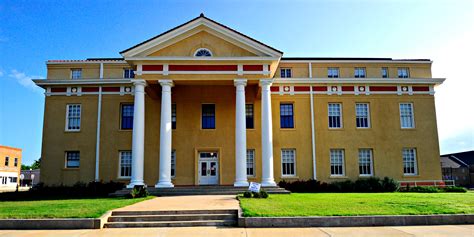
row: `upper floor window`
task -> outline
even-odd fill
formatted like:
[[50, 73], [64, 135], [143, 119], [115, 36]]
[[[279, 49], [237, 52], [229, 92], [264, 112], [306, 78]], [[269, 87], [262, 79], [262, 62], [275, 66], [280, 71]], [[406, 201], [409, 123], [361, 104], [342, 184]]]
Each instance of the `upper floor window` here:
[[417, 175], [417, 168], [416, 153], [416, 149], [412, 148], [404, 148], [402, 154], [403, 152], [403, 169], [404, 175]]
[[400, 106], [400, 114], [401, 128], [414, 128], [414, 123], [413, 108], [413, 104], [411, 103], [401, 103]]
[[373, 175], [372, 154], [372, 149], [359, 149], [359, 175], [362, 176], [371, 176]]
[[282, 176], [294, 176], [296, 175], [295, 160], [295, 149], [282, 149], [281, 152], [282, 172]]
[[202, 104], [202, 129], [215, 129], [215, 104]]
[[333, 68], [328, 68], [328, 78], [339, 78], [339, 68], [337, 68], [331, 67]]
[[246, 104], [246, 128], [249, 129], [253, 129], [254, 127], [254, 109], [253, 104]]
[[194, 56], [199, 57], [210, 57], [212, 56], [212, 52], [208, 49], [204, 48], [201, 48], [197, 50], [196, 51], [194, 55]]
[[281, 128], [294, 128], [293, 109], [293, 104], [289, 104], [285, 103], [287, 104], [280, 104], [280, 120]]
[[281, 68], [280, 71], [281, 78], [291, 78], [292, 76], [292, 72], [291, 68]]
[[176, 150], [172, 150], [171, 155], [171, 177], [176, 177]]
[[131, 177], [132, 167], [132, 152], [130, 151], [123, 151], [119, 152], [119, 163], [120, 161], [119, 168], [119, 177], [122, 178], [126, 178]]
[[398, 68], [398, 78], [408, 78], [409, 76], [409, 69], [407, 68]]
[[133, 78], [135, 77], [134, 70], [132, 69], [126, 68], [128, 69], [124, 69], [124, 78]]
[[9, 166], [9, 157], [5, 157], [5, 166]]
[[383, 78], [388, 78], [389, 76], [388, 72], [388, 68], [386, 67], [382, 67], [381, 72], [382, 79]]
[[82, 69], [71, 69], [71, 79], [81, 79], [82, 77]]
[[67, 151], [66, 154], [66, 168], [79, 168], [80, 164], [80, 152], [78, 151]]
[[342, 119], [341, 104], [339, 103], [329, 103], [328, 106], [328, 112], [329, 128], [342, 128]]
[[80, 130], [81, 120], [81, 105], [79, 104], [69, 104], [67, 105], [66, 118], [66, 131], [78, 131]]
[[368, 128], [370, 127], [369, 112], [369, 104], [367, 103], [356, 103], [356, 127], [359, 128]]
[[172, 111], [171, 111], [172, 113], [172, 129], [176, 129], [177, 116], [176, 109], [176, 104], [172, 104], [172, 109], [171, 107]]
[[18, 167], [18, 158], [14, 158], [14, 167]]
[[121, 129], [124, 130], [133, 129], [133, 121], [134, 109], [134, 105], [132, 104], [122, 104], [121, 107]]
[[330, 165], [331, 169], [330, 172], [331, 176], [344, 176], [345, 172], [344, 163], [344, 150], [342, 149], [331, 149], [330, 152]]
[[247, 172], [247, 176], [255, 176], [255, 150], [251, 149], [247, 149], [246, 156], [246, 162], [247, 166], [246, 167]]
[[366, 76], [366, 70], [365, 68], [357, 67], [356, 67], [354, 71], [354, 77], [357, 78], [365, 78]]

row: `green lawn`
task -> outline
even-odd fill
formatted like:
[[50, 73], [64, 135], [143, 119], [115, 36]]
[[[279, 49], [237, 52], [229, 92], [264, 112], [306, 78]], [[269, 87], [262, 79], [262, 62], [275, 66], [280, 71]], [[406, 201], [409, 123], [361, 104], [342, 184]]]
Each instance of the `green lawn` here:
[[99, 217], [107, 211], [136, 203], [145, 200], [153, 198], [154, 197], [148, 197], [146, 198], [129, 199], [125, 198], [108, 198], [74, 199], [49, 200], [27, 201], [0, 201], [0, 219], [15, 218], [13, 219], [28, 218], [94, 218]]
[[469, 192], [465, 193], [318, 193], [310, 194], [294, 193], [289, 195], [281, 194], [270, 195], [268, 199], [240, 198], [240, 204], [246, 217], [291, 216], [340, 216], [369, 215], [410, 215], [433, 214], [446, 214], [467, 213], [474, 214], [474, 192]]

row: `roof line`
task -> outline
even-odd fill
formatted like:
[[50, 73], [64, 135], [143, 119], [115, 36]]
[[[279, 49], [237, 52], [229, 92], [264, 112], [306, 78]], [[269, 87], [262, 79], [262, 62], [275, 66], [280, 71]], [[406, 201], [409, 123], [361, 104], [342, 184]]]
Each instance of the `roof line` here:
[[469, 167], [469, 165], [468, 165], [460, 159], [453, 155], [448, 156], [451, 158], [451, 157], [455, 159], [463, 164], [467, 167]]
[[313, 61], [322, 60], [364, 60], [383, 61], [432, 61], [429, 59], [400, 59], [386, 58], [366, 57], [282, 57], [281, 60], [289, 60], [287, 61], [296, 60], [315, 60]]

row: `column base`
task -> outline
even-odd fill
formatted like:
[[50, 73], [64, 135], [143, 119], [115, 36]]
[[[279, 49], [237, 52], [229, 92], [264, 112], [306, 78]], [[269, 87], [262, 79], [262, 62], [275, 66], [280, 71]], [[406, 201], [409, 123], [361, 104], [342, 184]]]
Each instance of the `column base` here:
[[132, 182], [125, 187], [128, 188], [133, 188], [138, 185], [139, 186], [145, 186], [146, 188], [146, 185], [143, 180], [137, 180], [133, 181], [130, 181]]
[[249, 185], [250, 184], [246, 181], [237, 181], [235, 182], [234, 183], [234, 187], [248, 187]]
[[174, 186], [171, 182], [167, 181], [165, 182], [164, 180], [163, 182], [162, 181], [158, 182], [155, 186], [155, 188], [173, 188]]
[[275, 187], [278, 185], [273, 181], [262, 181], [261, 186], [264, 187]]

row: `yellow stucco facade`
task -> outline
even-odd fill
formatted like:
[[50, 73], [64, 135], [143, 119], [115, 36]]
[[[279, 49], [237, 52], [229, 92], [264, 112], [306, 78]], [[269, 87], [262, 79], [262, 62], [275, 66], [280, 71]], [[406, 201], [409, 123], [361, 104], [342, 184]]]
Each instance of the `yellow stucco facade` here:
[[[217, 153], [217, 185], [232, 185], [236, 179], [236, 133], [236, 93], [235, 79], [246, 79], [245, 103], [253, 105], [253, 127], [245, 130], [246, 149], [253, 150], [253, 174], [247, 177], [248, 181], [261, 182], [263, 163], [262, 144], [263, 123], [270, 122], [262, 118], [262, 80], [271, 80], [271, 126], [273, 174], [275, 181], [315, 178], [325, 182], [360, 178], [360, 164], [359, 149], [371, 149], [371, 176], [391, 177], [397, 180], [441, 180], [441, 174], [433, 87], [442, 83], [443, 79], [431, 78], [431, 60], [402, 60], [363, 58], [283, 58], [281, 52], [201, 16], [181, 26], [122, 52], [123, 59], [53, 60], [47, 62], [48, 71], [47, 79], [34, 81], [46, 90], [43, 136], [41, 181], [47, 184], [71, 184], [96, 180], [129, 182], [131, 177], [123, 177], [122, 151], [132, 151], [134, 129], [122, 129], [123, 105], [136, 103], [136, 80], [146, 82], [144, 104], [143, 181], [150, 186], [155, 185], [160, 178], [160, 141], [162, 101], [161, 80], [171, 80], [171, 102], [175, 108], [176, 128], [171, 131], [171, 148], [175, 152], [172, 181], [173, 185], [200, 185], [200, 152]], [[328, 128], [328, 105], [332, 103], [340, 104], [341, 128]], [[368, 105], [368, 128], [356, 128], [356, 102]], [[332, 175], [330, 149], [343, 149], [342, 174]], [[203, 129], [203, 104], [214, 104], [215, 129]], [[293, 128], [281, 128], [281, 104], [292, 104]], [[412, 128], [402, 128], [400, 104], [411, 104], [413, 124]], [[80, 105], [80, 126], [71, 130], [67, 105]], [[415, 150], [414, 171], [408, 174], [404, 168], [404, 149]], [[282, 152], [286, 149], [294, 150], [290, 174], [282, 169]], [[79, 152], [79, 163], [68, 163], [70, 151]], [[207, 49], [213, 56], [197, 58], [194, 54], [200, 49]], [[328, 68], [339, 68], [338, 78], [328, 78]], [[354, 78], [354, 68], [364, 68], [364, 78]], [[80, 78], [72, 79], [71, 69], [81, 69]], [[131, 79], [123, 72], [127, 69], [133, 69], [136, 75]], [[399, 78], [401, 68], [408, 71], [408, 78]], [[291, 69], [291, 78], [282, 74], [280, 69]], [[387, 77], [381, 77], [382, 67], [387, 69]]]
[[15, 190], [20, 183], [20, 176], [22, 157], [22, 149], [6, 146], [0, 145], [0, 191], [7, 191]]

